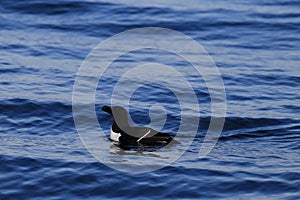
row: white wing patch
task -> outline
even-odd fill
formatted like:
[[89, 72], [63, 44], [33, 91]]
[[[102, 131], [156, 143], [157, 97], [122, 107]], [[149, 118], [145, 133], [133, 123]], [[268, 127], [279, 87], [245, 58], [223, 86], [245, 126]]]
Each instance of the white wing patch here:
[[138, 142], [144, 138], [149, 134], [150, 134], [151, 130], [150, 129], [147, 133], [137, 140], [137, 142]]

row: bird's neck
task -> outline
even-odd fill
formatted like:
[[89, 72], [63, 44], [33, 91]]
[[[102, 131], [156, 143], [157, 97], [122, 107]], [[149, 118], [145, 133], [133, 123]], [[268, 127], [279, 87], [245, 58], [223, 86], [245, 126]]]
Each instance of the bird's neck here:
[[123, 131], [129, 128], [130, 126], [129, 124], [124, 122], [122, 123], [116, 123], [116, 121], [114, 121], [112, 126], [112, 130], [117, 133], [120, 133], [122, 129]]

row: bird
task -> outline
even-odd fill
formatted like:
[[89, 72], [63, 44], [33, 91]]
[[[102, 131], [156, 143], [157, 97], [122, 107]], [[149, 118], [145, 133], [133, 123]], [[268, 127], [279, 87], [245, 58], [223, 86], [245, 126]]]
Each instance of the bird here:
[[140, 127], [130, 126], [128, 120], [128, 113], [126, 109], [120, 106], [103, 106], [102, 109], [105, 112], [110, 114], [114, 119], [111, 127], [110, 134], [110, 140], [116, 142], [122, 146], [139, 145], [139, 144], [149, 146], [168, 145], [174, 138], [168, 133], [162, 133], [151, 128], [147, 127]]

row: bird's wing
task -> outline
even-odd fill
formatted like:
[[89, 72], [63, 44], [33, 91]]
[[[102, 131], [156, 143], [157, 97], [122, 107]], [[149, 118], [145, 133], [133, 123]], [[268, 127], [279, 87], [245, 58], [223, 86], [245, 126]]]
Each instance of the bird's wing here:
[[126, 134], [136, 138], [144, 138], [151, 137], [158, 133], [158, 132], [150, 128], [144, 127], [132, 127], [128, 128], [128, 130], [122, 130], [125, 132], [122, 134]]

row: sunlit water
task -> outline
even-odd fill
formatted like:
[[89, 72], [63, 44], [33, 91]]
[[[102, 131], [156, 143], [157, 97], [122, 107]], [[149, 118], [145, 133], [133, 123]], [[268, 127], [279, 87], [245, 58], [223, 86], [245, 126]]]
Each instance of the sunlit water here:
[[[112, 198], [215, 198], [234, 199], [241, 198], [300, 199], [300, 92], [300, 76], [299, 72], [300, 60], [300, 24], [299, 3], [295, 1], [252, 1], [248, 3], [239, 1], [207, 1], [161, 2], [143, 3], [139, 1], [117, 1], [113, 3], [89, 1], [54, 1], [48, 3], [40, 0], [30, 1], [4, 1], [0, 5], [0, 23], [1, 27], [0, 48], [0, 88], [0, 199], [89, 199]], [[168, 158], [183, 151], [183, 155], [176, 161], [164, 168], [146, 173], [132, 173], [115, 170], [100, 162], [92, 156], [82, 143], [75, 127], [72, 112], [72, 92], [77, 70], [90, 51], [99, 43], [113, 35], [129, 29], [149, 26], [169, 28], [184, 33], [201, 44], [212, 58], [221, 72], [225, 87], [227, 99], [227, 113], [225, 125], [218, 143], [207, 157], [201, 159], [197, 156], [210, 121], [210, 95], [202, 78], [195, 74], [189, 63], [181, 60], [174, 55], [155, 50], [135, 51], [120, 57], [100, 81], [96, 93], [95, 107], [99, 124], [104, 132], [108, 136], [112, 119], [100, 110], [102, 106], [110, 103], [112, 90], [122, 74], [133, 67], [146, 62], [158, 63], [168, 65], [184, 73], [185, 77], [194, 88], [199, 105], [199, 112], [195, 112], [189, 94], [185, 95], [185, 105], [191, 119], [199, 115], [200, 123], [197, 131], [181, 133], [178, 137], [183, 143], [156, 152], [144, 151], [123, 151], [104, 138], [105, 144], [99, 146], [97, 140], [94, 147], [110, 166], [126, 166], [128, 160], [135, 161], [129, 166], [137, 169], [152, 167], [153, 161], [159, 162], [163, 165]], [[174, 133], [178, 131], [180, 120], [180, 109], [178, 100], [172, 91], [160, 84], [147, 84], [135, 91], [131, 99], [130, 113], [133, 121], [138, 124], [159, 126], [159, 122], [167, 115], [164, 131]], [[175, 92], [185, 92], [183, 85], [176, 81], [177, 77], [161, 76], [161, 80], [172, 81]], [[127, 90], [120, 90], [116, 101], [122, 103], [122, 98], [126, 98]], [[184, 141], [193, 141], [191, 146], [185, 151]], [[88, 122], [86, 122], [86, 134], [90, 131]], [[148, 111], [157, 121], [152, 122]]]

